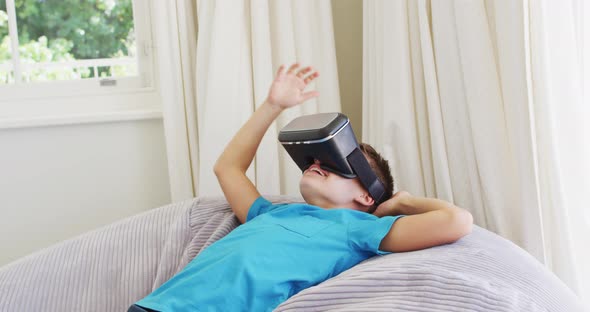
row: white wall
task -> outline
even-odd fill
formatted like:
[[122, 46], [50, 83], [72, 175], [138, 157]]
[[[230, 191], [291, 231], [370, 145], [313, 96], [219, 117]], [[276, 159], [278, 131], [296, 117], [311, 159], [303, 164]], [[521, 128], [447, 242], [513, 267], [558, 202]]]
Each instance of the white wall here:
[[36, 250], [120, 219], [170, 202], [169, 186], [165, 145], [161, 119], [15, 129], [0, 129], [0, 266]]

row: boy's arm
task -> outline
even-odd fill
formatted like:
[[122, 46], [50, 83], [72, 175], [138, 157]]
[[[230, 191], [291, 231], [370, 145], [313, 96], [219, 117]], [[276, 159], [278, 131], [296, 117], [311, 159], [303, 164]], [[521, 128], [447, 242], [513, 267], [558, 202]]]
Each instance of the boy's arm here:
[[319, 95], [317, 91], [303, 93], [303, 89], [314, 79], [320, 75], [316, 72], [310, 72], [312, 67], [307, 67], [297, 71], [299, 64], [293, 64], [287, 72], [283, 72], [284, 66], [280, 67], [269, 91], [267, 99], [253, 114], [232, 139], [214, 165], [214, 171], [224, 194], [234, 213], [242, 224], [246, 221], [249, 208], [260, 194], [254, 185], [245, 174], [253, 159], [257, 149], [267, 129], [284, 109], [294, 106]]
[[400, 252], [417, 250], [454, 242], [472, 231], [473, 218], [469, 212], [450, 203], [439, 199], [418, 197], [412, 196], [407, 192], [403, 191], [397, 193], [389, 200], [380, 205], [374, 215], [378, 216], [389, 215], [406, 215], [396, 221], [381, 242], [379, 249], [384, 251], [395, 252]]

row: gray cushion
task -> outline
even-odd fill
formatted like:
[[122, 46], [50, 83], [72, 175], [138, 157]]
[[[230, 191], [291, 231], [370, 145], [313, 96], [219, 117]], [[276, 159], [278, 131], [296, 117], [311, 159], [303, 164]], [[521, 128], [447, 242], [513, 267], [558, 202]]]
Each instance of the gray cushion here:
[[[125, 311], [128, 306], [151, 292], [179, 271], [205, 247], [229, 233], [239, 223], [222, 197], [202, 197], [165, 206], [118, 222], [45, 249], [0, 268], [0, 311]], [[532, 257], [512, 243], [486, 230], [476, 227], [473, 233], [453, 244], [413, 252], [393, 254], [372, 258], [329, 280], [301, 292], [279, 306], [277, 311], [393, 311], [583, 311], [581, 303], [563, 283]], [[273, 202], [302, 201], [299, 197], [277, 196], [266, 196]]]

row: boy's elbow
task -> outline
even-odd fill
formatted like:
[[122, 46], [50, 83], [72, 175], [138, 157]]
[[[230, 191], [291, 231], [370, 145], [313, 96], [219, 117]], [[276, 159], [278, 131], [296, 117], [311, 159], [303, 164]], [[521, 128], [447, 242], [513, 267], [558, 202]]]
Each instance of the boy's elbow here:
[[452, 219], [453, 227], [455, 230], [455, 241], [471, 233], [473, 226], [473, 218], [470, 212], [464, 209], [459, 208], [459, 209], [453, 212], [453, 217]]
[[242, 170], [241, 168], [229, 165], [218, 163], [216, 163], [213, 167], [213, 171], [216, 177], [219, 178], [222, 176], [232, 175], [239, 174], [245, 174], [246, 170]]
[[240, 172], [245, 173], [248, 168], [241, 168], [239, 164], [231, 163], [233, 162], [226, 160], [228, 159], [223, 159], [220, 157], [215, 163], [213, 167], [213, 170], [216, 176], [218, 176], [221, 174], [228, 172], [236, 172], [236, 170]]
[[213, 167], [213, 171], [216, 176], [220, 173], [220, 167], [218, 163], [216, 162], [214, 166]]

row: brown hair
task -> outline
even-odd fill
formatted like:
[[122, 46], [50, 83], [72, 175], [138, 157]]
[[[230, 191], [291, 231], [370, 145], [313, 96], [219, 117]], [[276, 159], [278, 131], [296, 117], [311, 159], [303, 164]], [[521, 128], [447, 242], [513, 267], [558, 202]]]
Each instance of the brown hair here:
[[[379, 154], [371, 145], [364, 143], [360, 143], [359, 146], [360, 149], [368, 160], [370, 166], [373, 170], [385, 188], [385, 192], [384, 196], [385, 200], [391, 198], [393, 194], [394, 184], [394, 179], [393, 179], [388, 161]], [[375, 201], [375, 203], [366, 211], [371, 214], [375, 211], [379, 204]]]

